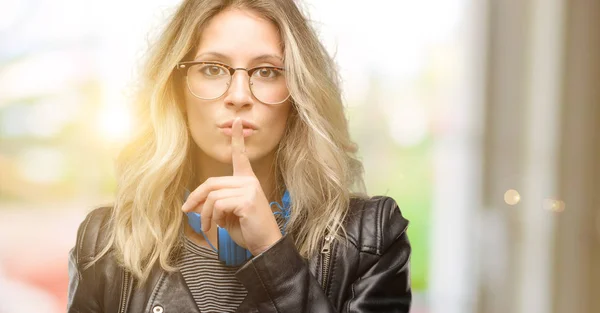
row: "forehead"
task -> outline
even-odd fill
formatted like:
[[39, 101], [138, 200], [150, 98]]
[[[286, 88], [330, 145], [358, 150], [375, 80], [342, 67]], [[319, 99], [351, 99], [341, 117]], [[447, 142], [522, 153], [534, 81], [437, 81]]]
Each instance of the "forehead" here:
[[272, 55], [282, 57], [282, 48], [280, 36], [277, 27], [270, 21], [262, 17], [253, 11], [236, 9], [229, 9], [218, 14], [211, 19], [201, 33], [199, 46], [195, 54], [195, 58], [205, 53], [216, 53], [224, 55], [236, 62], [244, 62], [263, 55]]

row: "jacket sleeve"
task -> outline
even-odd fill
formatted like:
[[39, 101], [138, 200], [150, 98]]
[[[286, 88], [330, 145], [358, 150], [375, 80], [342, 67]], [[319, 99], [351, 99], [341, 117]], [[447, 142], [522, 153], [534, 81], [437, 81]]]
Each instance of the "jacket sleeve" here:
[[102, 312], [96, 299], [95, 292], [95, 287], [91, 280], [89, 273], [91, 269], [85, 271], [81, 269], [78, 263], [76, 255], [76, 248], [74, 247], [69, 254], [69, 260], [68, 271], [69, 275], [68, 294], [67, 311], [68, 313], [91, 312]]
[[297, 251], [292, 238], [286, 235], [266, 251], [247, 262], [236, 274], [238, 278], [245, 286], [248, 292], [248, 296], [253, 299], [259, 312], [397, 312], [408, 313], [411, 300], [411, 294], [409, 272], [409, 263], [410, 247], [406, 234], [401, 234], [366, 272], [352, 283], [350, 296], [344, 302], [343, 306], [336, 310], [323, 291], [318, 281], [310, 272], [307, 264]]
[[99, 213], [91, 212], [80, 225], [77, 232], [77, 237], [75, 246], [69, 251], [68, 272], [69, 276], [67, 310], [68, 313], [75, 313], [84, 312], [97, 313], [104, 312], [99, 302], [98, 283], [95, 271], [95, 264], [86, 269], [84, 263], [92, 260], [95, 253], [99, 227], [98, 222]]
[[352, 284], [351, 291], [351, 297], [346, 302], [342, 312], [390, 312], [409, 313], [412, 297], [409, 266], [409, 261], [411, 248], [406, 233], [404, 233], [398, 238], [392, 244], [368, 270], [358, 279]]

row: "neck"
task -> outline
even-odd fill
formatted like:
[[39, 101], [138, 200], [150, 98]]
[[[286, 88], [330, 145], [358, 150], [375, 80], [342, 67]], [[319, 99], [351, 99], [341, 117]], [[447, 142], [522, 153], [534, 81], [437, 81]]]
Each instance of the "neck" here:
[[[218, 161], [204, 153], [201, 149], [194, 147], [192, 153], [194, 165], [194, 176], [188, 189], [191, 191], [196, 188], [210, 177], [233, 176], [233, 169], [231, 163], [223, 163]], [[259, 182], [264, 193], [270, 203], [273, 201], [281, 202], [283, 193], [277, 191], [277, 184], [275, 175], [274, 152], [272, 152], [259, 159], [255, 160], [251, 160], [252, 169]]]

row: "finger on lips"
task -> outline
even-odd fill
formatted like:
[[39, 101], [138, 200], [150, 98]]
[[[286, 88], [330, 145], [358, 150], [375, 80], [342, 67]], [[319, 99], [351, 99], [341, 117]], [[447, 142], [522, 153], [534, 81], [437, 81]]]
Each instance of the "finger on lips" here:
[[[182, 207], [183, 212], [194, 211], [198, 206], [202, 205], [199, 212], [201, 216], [201, 221], [203, 231], [208, 231], [211, 226], [211, 219], [221, 222], [222, 214], [232, 212], [237, 205], [235, 201], [240, 201], [240, 197], [239, 189], [237, 193], [233, 192], [233, 188], [240, 188], [244, 186], [248, 186], [250, 182], [242, 178], [244, 176], [250, 176], [255, 177], [251, 164], [245, 152], [245, 146], [242, 123], [239, 117], [234, 120], [232, 127], [232, 135], [231, 150], [232, 158], [233, 176], [216, 177], [212, 177], [208, 179], [194, 190], [188, 197]], [[216, 201], [219, 201], [219, 207], [223, 207], [223, 210], [216, 210], [220, 213], [215, 212], [214, 205]], [[219, 214], [218, 220], [214, 215]]]
[[245, 153], [245, 145], [243, 133], [243, 128], [242, 123], [239, 117], [234, 120], [232, 127], [232, 156], [233, 176], [254, 175], [250, 162], [248, 158]]

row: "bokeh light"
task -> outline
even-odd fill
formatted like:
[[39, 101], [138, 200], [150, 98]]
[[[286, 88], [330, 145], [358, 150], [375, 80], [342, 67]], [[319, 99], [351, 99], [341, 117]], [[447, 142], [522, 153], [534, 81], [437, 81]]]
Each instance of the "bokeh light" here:
[[521, 197], [518, 191], [513, 189], [510, 189], [506, 191], [504, 195], [504, 200], [506, 204], [511, 205], [515, 205], [519, 203], [521, 199]]
[[550, 211], [558, 213], [563, 212], [565, 209], [565, 205], [564, 201], [556, 199], [548, 198], [543, 200], [543, 208]]

